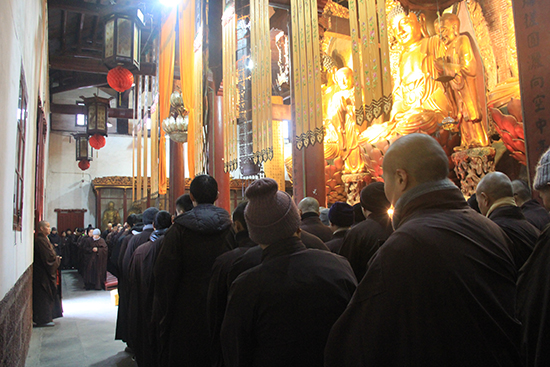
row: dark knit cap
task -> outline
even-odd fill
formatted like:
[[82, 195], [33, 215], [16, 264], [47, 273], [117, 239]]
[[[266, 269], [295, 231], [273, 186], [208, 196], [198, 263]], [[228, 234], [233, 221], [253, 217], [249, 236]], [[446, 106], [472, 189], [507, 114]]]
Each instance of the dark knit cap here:
[[300, 216], [296, 205], [288, 193], [278, 190], [278, 186], [276, 181], [270, 178], [263, 178], [253, 182], [246, 190], [245, 195], [249, 202], [245, 209], [245, 217], [248, 228], [250, 238], [255, 242], [259, 244], [268, 245], [283, 239], [291, 237], [297, 232], [300, 224]]
[[384, 190], [384, 182], [374, 182], [363, 188], [360, 194], [360, 201], [361, 205], [364, 209], [376, 214], [385, 213], [392, 206], [386, 197]]
[[543, 153], [536, 167], [536, 172], [533, 186], [535, 190], [540, 190], [546, 187], [550, 182], [550, 149]]
[[153, 224], [156, 214], [160, 211], [155, 207], [149, 207], [151, 208], [147, 208], [143, 213], [142, 218], [143, 224], [147, 225], [148, 224]]
[[348, 227], [352, 225], [354, 220], [354, 216], [353, 207], [346, 203], [342, 202], [335, 202], [330, 208], [328, 216], [329, 216], [329, 221], [333, 224], [340, 227]]

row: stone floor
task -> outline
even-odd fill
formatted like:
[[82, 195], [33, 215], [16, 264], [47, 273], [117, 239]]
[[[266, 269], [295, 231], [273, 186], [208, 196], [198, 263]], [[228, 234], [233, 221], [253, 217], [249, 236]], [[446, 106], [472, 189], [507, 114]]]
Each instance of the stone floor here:
[[117, 309], [110, 293], [106, 291], [85, 291], [82, 279], [75, 270], [64, 270], [62, 274], [63, 286], [63, 301], [64, 317], [55, 319], [55, 327], [33, 328], [29, 351], [26, 362], [26, 367], [61, 367], [107, 366], [130, 367], [138, 366], [132, 360], [130, 355], [124, 351], [126, 345], [122, 342], [114, 339]]

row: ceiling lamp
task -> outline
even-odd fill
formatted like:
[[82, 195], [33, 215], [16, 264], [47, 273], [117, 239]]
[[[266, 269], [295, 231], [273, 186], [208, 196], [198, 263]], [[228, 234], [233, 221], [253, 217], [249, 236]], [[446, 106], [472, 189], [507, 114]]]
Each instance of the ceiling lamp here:
[[86, 160], [82, 160], [78, 162], [78, 167], [83, 171], [87, 170], [90, 166], [90, 161]]
[[141, 30], [144, 25], [144, 19], [142, 11], [138, 9], [129, 13], [114, 13], [109, 15], [106, 19], [104, 33], [104, 64], [110, 69], [121, 66], [131, 71], [136, 71], [140, 70], [141, 38]]
[[93, 160], [93, 150], [88, 143], [88, 134], [75, 134], [74, 136], [76, 143], [76, 161], [80, 161], [84, 160], [91, 161]]
[[100, 134], [96, 134], [89, 138], [89, 143], [91, 147], [97, 150], [98, 150], [105, 146], [106, 142], [106, 140], [104, 136]]
[[90, 163], [93, 159], [93, 149], [89, 146], [88, 141], [88, 134], [76, 134], [74, 136], [76, 144], [76, 159], [79, 163], [78, 162], [78, 167], [83, 171], [87, 170], [90, 166]]
[[[92, 136], [93, 143], [90, 143], [94, 148], [99, 149], [105, 145], [105, 136], [107, 136], [108, 127], [107, 123], [108, 113], [111, 98], [105, 98], [99, 97], [94, 93], [94, 97], [86, 98], [82, 96], [81, 97], [86, 107], [87, 125], [87, 129], [86, 131], [87, 135]], [[98, 138], [100, 135], [102, 139]]]
[[131, 88], [134, 82], [134, 77], [132, 73], [127, 69], [121, 66], [117, 66], [109, 71], [107, 77], [107, 81], [110, 87], [117, 91], [121, 93]]

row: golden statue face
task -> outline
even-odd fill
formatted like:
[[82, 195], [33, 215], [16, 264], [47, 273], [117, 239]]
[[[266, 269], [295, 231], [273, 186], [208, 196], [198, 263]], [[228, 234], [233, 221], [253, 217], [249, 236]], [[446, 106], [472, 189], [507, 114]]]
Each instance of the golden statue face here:
[[404, 15], [400, 17], [397, 23], [397, 36], [401, 44], [406, 47], [411, 45], [417, 42], [422, 38], [421, 27], [417, 17], [415, 13], [409, 13], [409, 15]]
[[338, 85], [342, 90], [347, 90], [352, 88], [353, 86], [353, 72], [350, 68], [346, 67], [339, 69], [336, 73], [335, 78]]
[[444, 20], [441, 22], [440, 29], [440, 36], [443, 42], [447, 45], [451, 43], [456, 39], [458, 35], [458, 31], [456, 23], [449, 20]]
[[108, 209], [110, 210], [114, 209], [114, 201], [113, 203], [112, 201], [108, 203]]

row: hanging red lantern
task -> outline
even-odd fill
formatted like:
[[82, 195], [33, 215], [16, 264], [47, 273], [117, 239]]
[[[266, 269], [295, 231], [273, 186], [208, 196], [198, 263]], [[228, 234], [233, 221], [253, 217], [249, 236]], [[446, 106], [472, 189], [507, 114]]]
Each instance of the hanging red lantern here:
[[90, 136], [89, 142], [90, 146], [95, 149], [98, 150], [105, 146], [106, 142], [106, 140], [104, 136], [100, 134], [96, 134], [91, 137]]
[[90, 161], [86, 160], [80, 160], [78, 164], [78, 167], [83, 171], [87, 170], [90, 166]]
[[120, 66], [117, 66], [109, 71], [107, 76], [107, 80], [110, 87], [119, 92], [123, 92], [131, 88], [134, 81], [134, 76], [129, 70], [124, 68]]

